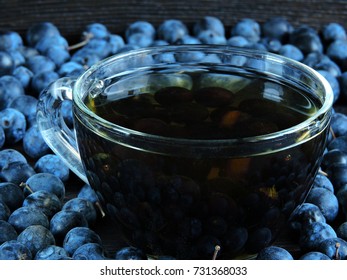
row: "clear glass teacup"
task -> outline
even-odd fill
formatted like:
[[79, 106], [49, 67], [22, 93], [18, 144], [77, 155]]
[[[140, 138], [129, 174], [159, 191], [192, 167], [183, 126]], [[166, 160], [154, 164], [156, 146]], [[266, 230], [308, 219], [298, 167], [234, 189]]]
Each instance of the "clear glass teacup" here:
[[[76, 79], [64, 78], [57, 81], [41, 94], [37, 114], [38, 124], [46, 142], [79, 177], [95, 189], [114, 223], [109, 225], [120, 230], [127, 244], [143, 249], [153, 259], [163, 254], [179, 259], [211, 259], [218, 244], [220, 249], [217, 259], [247, 258], [273, 242], [295, 208], [303, 202], [318, 170], [328, 134], [333, 98], [331, 87], [316, 71], [298, 62], [271, 53], [223, 46], [181, 45], [146, 48], [119, 54], [98, 63]], [[74, 130], [70, 130], [63, 121], [60, 109], [63, 100], [73, 100]]]

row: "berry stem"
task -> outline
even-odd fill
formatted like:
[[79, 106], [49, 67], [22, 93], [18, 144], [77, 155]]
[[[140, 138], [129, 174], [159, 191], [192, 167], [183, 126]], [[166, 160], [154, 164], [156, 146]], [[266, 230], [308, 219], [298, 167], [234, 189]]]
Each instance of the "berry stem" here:
[[83, 40], [80, 42], [73, 45], [70, 45], [68, 48], [69, 51], [74, 50], [80, 48], [84, 46], [89, 42], [92, 37], [93, 39], [93, 35], [94, 34], [85, 32], [84, 34], [83, 32]]
[[218, 245], [216, 245], [215, 248], [213, 255], [212, 260], [216, 260], [218, 252], [220, 251], [221, 247]]
[[333, 139], [336, 139], [336, 135], [333, 130], [331, 126], [330, 128], [330, 132], [332, 136]]
[[339, 260], [340, 258], [339, 253], [340, 243], [337, 242], [335, 245], [335, 249], [336, 249], [334, 258], [336, 259], [334, 260]]
[[30, 187], [29, 185], [24, 182], [21, 182], [19, 186], [23, 188], [23, 190], [26, 189], [31, 193], [35, 193], [34, 192]]
[[98, 201], [96, 202], [95, 203], [96, 208], [100, 211], [102, 219], [103, 218], [104, 218], [106, 214], [105, 213], [100, 203]]

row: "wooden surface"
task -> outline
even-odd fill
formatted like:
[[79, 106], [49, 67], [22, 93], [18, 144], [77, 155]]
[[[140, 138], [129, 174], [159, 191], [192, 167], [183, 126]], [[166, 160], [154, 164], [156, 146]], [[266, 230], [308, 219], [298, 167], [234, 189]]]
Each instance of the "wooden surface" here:
[[94, 22], [104, 23], [113, 33], [122, 33], [129, 24], [137, 20], [146, 20], [157, 26], [165, 19], [173, 18], [181, 20], [189, 26], [204, 16], [208, 15], [219, 17], [226, 26], [227, 35], [229, 35], [231, 27], [239, 20], [246, 17], [255, 19], [261, 23], [273, 16], [285, 16], [293, 25], [308, 24], [315, 28], [320, 28], [325, 24], [331, 22], [338, 22], [347, 27], [347, 1], [334, 1], [312, 0], [308, 1], [274, 0], [263, 0], [259, 1], [251, 0], [230, 1], [226, 0], [192, 0], [188, 1], [172, 0], [162, 1], [147, 0], [141, 1], [127, 0], [123, 1], [105, 0], [92, 1], [80, 0], [43, 0], [38, 1], [28, 0], [0, 0], [0, 29], [11, 29], [24, 34], [30, 24], [42, 21], [50, 21], [56, 24], [64, 36], [71, 37], [79, 37], [85, 25]]

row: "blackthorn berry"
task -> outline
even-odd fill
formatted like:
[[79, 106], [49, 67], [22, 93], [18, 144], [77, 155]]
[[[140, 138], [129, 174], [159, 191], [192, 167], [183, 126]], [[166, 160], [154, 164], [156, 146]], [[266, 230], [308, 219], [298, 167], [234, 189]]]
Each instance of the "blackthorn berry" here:
[[331, 260], [327, 255], [317, 251], [310, 251], [312, 252], [308, 252], [299, 257], [299, 260]]
[[16, 109], [12, 108], [6, 108], [0, 111], [0, 124], [2, 127], [5, 133], [5, 139], [6, 143], [10, 144], [14, 144], [22, 140], [24, 137], [26, 130], [27, 126], [26, 119], [23, 113], [22, 113]]
[[23, 202], [23, 206], [25, 206], [37, 208], [41, 210], [50, 220], [54, 214], [61, 210], [62, 204], [58, 197], [53, 193], [42, 190], [39, 190], [29, 195], [25, 198]]
[[293, 260], [293, 256], [285, 249], [281, 247], [275, 246], [270, 246], [262, 249], [257, 255], [256, 259], [259, 260]]
[[49, 228], [49, 221], [47, 217], [40, 209], [29, 207], [21, 207], [12, 212], [8, 219], [8, 221], [15, 229], [18, 233], [22, 232], [23, 230], [29, 226], [34, 225], [41, 225], [47, 228]]
[[11, 211], [13, 211], [20, 207], [22, 205], [24, 198], [23, 192], [19, 186], [13, 183], [9, 182], [4, 182], [0, 183], [0, 200], [4, 202], [8, 207]]
[[70, 256], [72, 256], [76, 250], [78, 248], [84, 244], [89, 243], [96, 243], [102, 246], [102, 242], [100, 236], [88, 227], [74, 227], [67, 233], [64, 239], [63, 243], [63, 247], [67, 252]]
[[66, 260], [71, 259], [70, 257], [64, 248], [61, 247], [56, 245], [50, 245], [42, 249], [37, 252], [34, 259], [37, 260]]
[[115, 253], [115, 259], [118, 260], [146, 260], [148, 259], [145, 253], [140, 249], [132, 247], [124, 247], [120, 249]]
[[83, 214], [87, 221], [89, 226], [92, 226], [96, 221], [97, 215], [96, 210], [92, 202], [86, 199], [76, 197], [69, 200], [63, 205], [62, 210], [71, 210], [79, 212]]
[[63, 241], [64, 238], [68, 231], [75, 227], [88, 227], [88, 223], [83, 214], [79, 212], [70, 210], [61, 210], [56, 213], [51, 219], [49, 228], [52, 233], [54, 236], [57, 242], [59, 241]]
[[32, 166], [29, 163], [20, 161], [14, 161], [16, 162], [11, 162], [6, 165], [1, 169], [0, 173], [0, 177], [3, 181], [8, 182], [15, 183], [13, 184], [19, 185], [23, 182], [25, 182], [28, 178], [36, 173]]
[[105, 255], [104, 249], [100, 244], [96, 243], [86, 243], [77, 248], [71, 257], [75, 260], [103, 260], [107, 259]]
[[336, 233], [332, 227], [329, 224], [321, 222], [312, 222], [303, 227], [300, 233], [299, 244], [302, 250], [307, 252], [308, 251], [317, 250], [321, 242], [326, 239], [333, 238], [337, 237]]
[[0, 245], [0, 260], [31, 260], [32, 258], [32, 254], [29, 248], [20, 242], [16, 240], [10, 240], [12, 241], [7, 241]]
[[65, 186], [61, 179], [57, 176], [53, 174], [49, 173], [36, 173], [28, 178], [25, 183], [28, 188], [24, 188], [24, 195], [26, 196], [34, 192], [42, 190], [45, 191], [50, 192], [56, 195], [60, 200], [61, 201], [63, 201], [65, 197]]
[[0, 220], [0, 244], [2, 244], [7, 241], [14, 240], [16, 240], [18, 235], [15, 229], [11, 224], [6, 221]]
[[41, 250], [51, 245], [55, 245], [55, 241], [54, 237], [50, 231], [45, 227], [41, 225], [34, 225], [30, 226], [25, 229], [18, 235], [17, 240], [27, 247], [28, 247], [34, 257], [35, 257], [36, 253]]

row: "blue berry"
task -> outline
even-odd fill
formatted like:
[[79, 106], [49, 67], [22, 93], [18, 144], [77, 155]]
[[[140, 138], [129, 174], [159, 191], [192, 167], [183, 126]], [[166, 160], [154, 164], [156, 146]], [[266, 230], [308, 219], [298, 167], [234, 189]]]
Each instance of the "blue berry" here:
[[42, 136], [41, 132], [36, 124], [34, 124], [34, 125], [27, 129], [27, 130], [23, 138], [23, 149], [26, 155], [33, 159], [37, 159], [47, 154], [51, 151], [49, 147]]
[[[338, 149], [332, 149], [323, 154], [323, 158], [321, 163], [321, 167], [323, 170], [327, 170], [332, 167], [334, 166], [341, 165], [347, 165], [347, 154]], [[326, 187], [330, 189], [331, 187], [329, 183], [325, 180], [329, 180], [332, 186], [334, 186], [333, 185], [330, 179], [326, 176], [323, 176], [327, 178], [323, 180], [327, 182], [320, 182]]]
[[311, 251], [306, 253], [301, 256], [300, 256], [299, 260], [331, 260], [327, 255], [322, 253], [318, 251]]
[[6, 143], [11, 144], [9, 145], [14, 144], [22, 140], [24, 137], [26, 131], [27, 125], [25, 116], [21, 112], [16, 109], [10, 108], [6, 108], [0, 111], [0, 124], [2, 127], [5, 133], [5, 138]]
[[141, 33], [134, 33], [127, 38], [127, 42], [129, 45], [133, 45], [137, 47], [148, 47], [152, 45], [153, 41], [153, 39], [149, 37], [145, 34]]
[[338, 200], [340, 206], [341, 212], [345, 215], [343, 216], [347, 217], [347, 184], [345, 184], [337, 191], [336, 196]]
[[87, 227], [88, 223], [83, 214], [79, 212], [71, 210], [62, 210], [58, 212], [51, 218], [50, 223], [50, 230], [54, 236], [57, 241], [62, 241], [69, 230], [70, 231], [72, 228], [77, 227]]
[[277, 246], [270, 246], [262, 249], [257, 255], [256, 259], [259, 260], [293, 260], [293, 256], [285, 249]]
[[334, 102], [336, 102], [340, 95], [340, 85], [336, 77], [334, 76], [329, 72], [325, 70], [317, 70], [318, 74], [319, 73], [327, 80], [331, 87], [333, 91], [334, 97]]
[[106, 26], [103, 24], [95, 22], [96, 23], [92, 23], [86, 26], [85, 31], [87, 33], [88, 33], [92, 34], [93, 38], [103, 39], [107, 39], [109, 36], [109, 32]]
[[50, 245], [42, 249], [37, 252], [34, 259], [37, 260], [67, 260], [71, 259], [65, 249], [59, 246], [55, 245]]
[[107, 259], [105, 255], [104, 249], [100, 244], [96, 243], [86, 243], [77, 248], [71, 257], [75, 260], [103, 260]]
[[11, 214], [11, 211], [7, 205], [1, 200], [0, 201], [0, 220], [5, 220], [6, 222]]
[[1, 169], [0, 176], [1, 179], [6, 182], [10, 182], [19, 186], [22, 182], [25, 182], [28, 178], [36, 173], [35, 171], [29, 163], [18, 161], [14, 162], [11, 162], [6, 165]]
[[267, 37], [265, 37], [260, 40], [260, 41], [266, 48], [269, 52], [278, 53], [282, 47], [282, 43], [278, 39]]
[[24, 89], [20, 81], [14, 77], [12, 76], [6, 75], [1, 77], [0, 78], [0, 110], [7, 108], [12, 101], [19, 96], [24, 95]]
[[207, 44], [214, 44], [225, 45], [227, 42], [226, 38], [211, 30], [204, 30], [199, 33], [198, 38], [202, 43]]
[[73, 104], [71, 100], [65, 100], [62, 102], [61, 109], [61, 113], [65, 122], [68, 127], [72, 128], [73, 126]]
[[249, 18], [246, 18], [239, 20], [232, 28], [231, 32], [231, 36], [242, 36], [246, 38], [250, 43], [255, 43], [259, 41], [260, 40], [261, 30], [259, 23], [253, 19]]
[[48, 173], [36, 173], [28, 178], [25, 183], [28, 188], [24, 188], [24, 195], [26, 196], [34, 192], [43, 190], [44, 191], [50, 192], [56, 195], [60, 200], [61, 201], [63, 201], [65, 197], [65, 187], [64, 183], [60, 180], [60, 178], [52, 174]]
[[63, 77], [77, 77], [81, 75], [85, 70], [85, 69], [82, 62], [82, 64], [75, 61], [70, 60], [62, 64], [57, 71], [60, 76]]
[[347, 38], [346, 30], [345, 29], [341, 24], [333, 22], [326, 24], [322, 29], [322, 34], [323, 40], [327, 43], [334, 42], [332, 41], [339, 40], [346, 40]]
[[156, 31], [154, 27], [151, 23], [144, 21], [136, 21], [131, 24], [128, 27], [125, 32], [125, 37], [128, 44], [132, 45], [136, 45], [140, 47], [147, 47], [151, 45], [152, 45], [154, 39], [156, 34]]
[[10, 240], [12, 241], [7, 241], [0, 245], [0, 260], [32, 260], [32, 254], [29, 248], [20, 242], [16, 240]]
[[28, 57], [26, 65], [34, 74], [34, 75], [39, 73], [41, 72], [54, 71], [56, 67], [55, 63], [50, 59], [47, 57], [43, 55], [37, 55], [29, 58]]
[[158, 28], [157, 33], [158, 31], [158, 39], [161, 39], [166, 41], [172, 44], [176, 42], [176, 41], [189, 34], [188, 28], [187, 27], [182, 21], [174, 19], [170, 19], [163, 21]]
[[34, 255], [35, 258], [36, 253], [41, 250], [51, 245], [55, 245], [55, 241], [54, 237], [50, 231], [45, 227], [41, 225], [34, 225], [30, 226], [25, 229], [18, 235], [17, 240], [18, 241], [27, 247], [31, 252], [33, 257]]
[[96, 192], [89, 184], [85, 184], [80, 190], [78, 193], [77, 197], [80, 198], [88, 200], [99, 210], [102, 217], [106, 215], [105, 214], [99, 201], [99, 198]]
[[49, 228], [49, 221], [46, 215], [39, 209], [35, 208], [25, 207], [23, 206], [13, 211], [9, 217], [8, 221], [15, 229], [18, 233], [22, 232], [23, 230], [29, 226], [34, 225], [41, 225], [47, 228]]
[[312, 185], [312, 188], [323, 188], [328, 190], [334, 193], [334, 187], [332, 183], [329, 178], [325, 175], [318, 173], [316, 176]]
[[53, 61], [57, 67], [59, 67], [70, 59], [70, 55], [69, 51], [65, 48], [63, 48], [60, 46], [53, 45], [47, 49], [45, 53], [47, 57]]
[[250, 43], [246, 38], [240, 35], [236, 35], [232, 36], [228, 39], [227, 44], [234, 47], [245, 47], [249, 45]]
[[0, 169], [1, 169], [6, 165], [12, 162], [20, 162], [27, 163], [27, 161], [23, 154], [20, 152], [14, 149], [9, 148], [7, 149], [0, 150]]
[[282, 45], [278, 52], [279, 54], [287, 57], [298, 61], [302, 61], [304, 57], [304, 56], [301, 50], [297, 47], [291, 44], [284, 44], [286, 45]]
[[345, 260], [347, 257], [347, 242], [344, 240], [340, 238], [336, 237], [332, 237], [324, 240], [320, 243], [317, 249], [320, 253], [321, 252], [326, 255], [331, 259], [338, 260]]
[[261, 227], [250, 233], [246, 244], [247, 251], [250, 253], [256, 253], [258, 252], [269, 245], [273, 237], [272, 238], [272, 233], [270, 229], [266, 227]]
[[76, 197], [69, 200], [63, 205], [62, 210], [71, 210], [79, 212], [83, 214], [87, 221], [89, 226], [92, 226], [96, 221], [97, 217], [97, 213], [95, 208], [92, 202], [86, 199]]
[[311, 203], [317, 205], [326, 219], [327, 222], [331, 222], [334, 221], [338, 214], [339, 206], [338, 200], [334, 193], [333, 194], [330, 190], [323, 188], [313, 188], [309, 193], [307, 197], [306, 202]]
[[10, 75], [15, 67], [15, 63], [13, 59], [10, 54], [4, 51], [0, 51], [0, 76], [6, 75]]
[[56, 36], [45, 36], [39, 39], [35, 45], [35, 49], [37, 49], [41, 54], [46, 55], [49, 49], [54, 46], [64, 50], [67, 50], [68, 46], [68, 42], [67, 41], [63, 36], [59, 35], [54, 35]]
[[338, 79], [338, 81], [340, 85], [341, 96], [345, 99], [347, 98], [347, 72], [343, 72], [337, 77]]
[[26, 33], [26, 40], [29, 46], [34, 47], [40, 39], [44, 37], [48, 37], [60, 35], [60, 33], [58, 29], [53, 23], [49, 22], [40, 22], [38, 23], [33, 25], [29, 27]]
[[327, 47], [326, 53], [330, 58], [338, 64], [341, 65], [347, 57], [347, 41], [339, 39], [334, 41]]
[[[101, 59], [108, 57], [111, 53], [111, 47], [108, 42], [108, 41], [104, 39], [92, 38], [92, 39], [88, 41], [88, 43], [80, 50], [84, 50], [88, 53], [92, 54], [97, 55], [98, 58]], [[91, 66], [90, 62], [87, 64]]]
[[[15, 69], [16, 68], [19, 66], [24, 65], [26, 61], [25, 58], [22, 53], [18, 50], [10, 50], [6, 52], [11, 56]], [[12, 72], [13, 74], [13, 71]]]
[[337, 237], [336, 233], [332, 227], [329, 224], [321, 222], [312, 222], [303, 227], [302, 230], [300, 234], [299, 243], [300, 246], [303, 251], [308, 251], [317, 250], [318, 247], [323, 240]]
[[13, 101], [9, 104], [9, 108], [12, 108], [17, 110], [21, 112], [25, 117], [27, 125], [27, 127], [29, 127], [36, 123], [36, 112], [38, 100], [34, 96], [26, 95], [22, 95], [12, 100]]
[[100, 56], [98, 55], [93, 51], [86, 48], [82, 48], [78, 50], [72, 55], [70, 62], [74, 62], [87, 68], [88, 67], [90, 67], [100, 61]]
[[262, 33], [264, 37], [274, 38], [279, 40], [282, 42], [286, 42], [288, 39], [291, 33], [293, 32], [294, 28], [292, 24], [288, 22], [288, 20], [282, 17], [272, 17], [263, 23], [261, 27]]
[[21, 206], [24, 200], [24, 196], [22, 191], [20, 187], [17, 185], [13, 183], [9, 182], [1, 182], [0, 185], [0, 201], [3, 201], [8, 207], [11, 211], [13, 211]]
[[60, 157], [54, 154], [48, 154], [39, 158], [36, 162], [34, 166], [35, 171], [38, 173], [49, 173], [56, 176], [57, 177], [63, 182], [67, 182], [70, 173], [69, 169], [61, 159]]
[[6, 139], [4, 130], [0, 125], [0, 149], [4, 146]]
[[118, 52], [118, 50], [125, 46], [124, 38], [117, 34], [110, 34], [109, 37], [108, 41], [111, 49], [111, 54], [114, 54]]
[[12, 75], [20, 82], [23, 87], [23, 88], [27, 89], [29, 86], [31, 82], [31, 80], [33, 76], [34, 75], [32, 71], [26, 67], [22, 65], [17, 67], [13, 70], [13, 71]]
[[140, 249], [132, 247], [124, 247], [120, 249], [115, 253], [115, 259], [118, 260], [146, 260], [148, 259], [145, 253]]
[[295, 209], [290, 218], [289, 225], [290, 229], [291, 229], [295, 232], [299, 233], [302, 229], [306, 227], [306, 225], [315, 222], [320, 222], [325, 223], [326, 219], [317, 205], [311, 203], [305, 202], [297, 208]]
[[89, 243], [96, 243], [102, 246], [102, 242], [100, 236], [91, 229], [87, 227], [75, 227], [69, 231], [66, 235], [63, 242], [63, 247], [67, 252], [68, 254], [72, 256], [77, 249], [78, 248], [84, 244]]
[[306, 25], [302, 25], [295, 29], [293, 31], [290, 35], [290, 39], [289, 42], [299, 48], [304, 54], [305, 55], [312, 52], [317, 52], [322, 53], [323, 51], [323, 45], [321, 41], [320, 37], [316, 31], [316, 30]]
[[338, 226], [336, 230], [337, 237], [341, 238], [345, 240], [347, 240], [347, 222], [344, 222]]
[[44, 71], [34, 74], [34, 75], [32, 79], [32, 83], [31, 84], [34, 91], [39, 94], [41, 91], [48, 87], [51, 83], [55, 81], [60, 77], [58, 73], [52, 70], [46, 70], [48, 71]]
[[17, 233], [15, 229], [11, 224], [6, 221], [0, 220], [0, 244], [3, 244], [4, 242], [17, 239]]
[[196, 22], [193, 27], [193, 32], [196, 37], [198, 37], [201, 32], [208, 30], [212, 31], [215, 34], [219, 36], [224, 37], [225, 35], [225, 30], [224, 25], [220, 19], [216, 17], [210, 16], [206, 16]]
[[331, 120], [331, 129], [333, 130], [335, 137], [338, 137], [347, 134], [347, 115], [344, 115], [346, 114], [336, 112], [336, 113], [333, 114]]
[[[328, 144], [327, 149], [328, 147], [328, 150], [338, 149], [342, 152], [346, 153], [347, 155], [347, 135], [343, 135], [332, 139]], [[336, 187], [335, 183], [334, 186]]]
[[0, 34], [0, 50], [4, 50], [6, 51], [13, 50], [17, 50], [23, 47], [23, 40], [20, 34], [16, 32], [12, 31], [5, 31]]
[[51, 219], [54, 214], [61, 210], [61, 202], [58, 197], [54, 194], [46, 191], [41, 190], [33, 193], [27, 196], [24, 200], [22, 206], [26, 206], [36, 208], [40, 210], [50, 219]]

